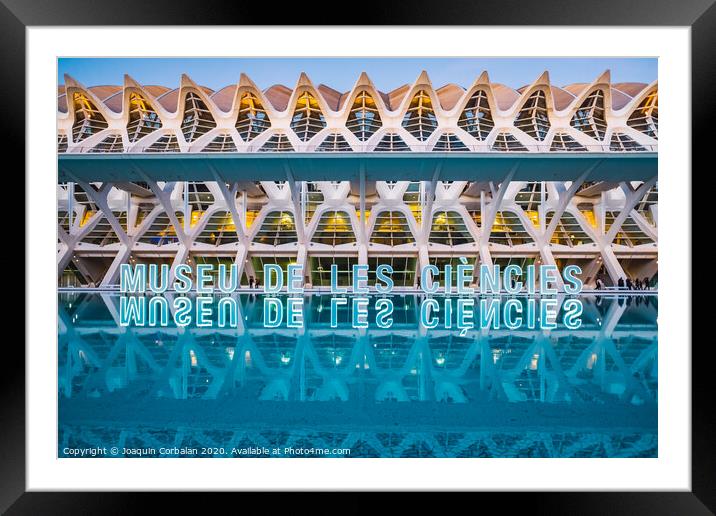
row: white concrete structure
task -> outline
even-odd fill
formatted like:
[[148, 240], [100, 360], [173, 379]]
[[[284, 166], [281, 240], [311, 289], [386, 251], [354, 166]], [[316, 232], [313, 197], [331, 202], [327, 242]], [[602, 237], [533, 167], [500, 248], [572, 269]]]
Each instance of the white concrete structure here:
[[[579, 263], [586, 283], [592, 286], [600, 270], [607, 284], [627, 276], [657, 280], [657, 177], [644, 180], [589, 181], [593, 166], [575, 172], [572, 181], [517, 181], [513, 170], [499, 181], [441, 181], [437, 171], [430, 181], [366, 181], [364, 175], [349, 181], [298, 181], [288, 169], [284, 181], [228, 180], [215, 171], [215, 181], [159, 181], [155, 179], [97, 182], [74, 176], [58, 185], [58, 273], [61, 285], [114, 285], [121, 263], [141, 261], [159, 263], [236, 262], [246, 277], [260, 277], [263, 261], [306, 263], [307, 283], [327, 286], [330, 264], [337, 262], [346, 279], [351, 263], [393, 263], [397, 286], [415, 286], [417, 268], [430, 262], [440, 265], [465, 257], [474, 263]], [[658, 138], [658, 84], [612, 83], [607, 71], [590, 84], [551, 86], [547, 71], [533, 83], [517, 90], [491, 82], [485, 72], [467, 89], [451, 84], [435, 89], [425, 72], [412, 84], [381, 93], [363, 73], [350, 92], [341, 93], [322, 85], [315, 87], [303, 73], [293, 90], [277, 85], [262, 91], [244, 74], [238, 83], [214, 92], [182, 76], [179, 89], [140, 85], [126, 75], [124, 86], [85, 87], [67, 76], [58, 96], [58, 151], [65, 156], [89, 153], [300, 153], [308, 159], [316, 152], [354, 153], [415, 152], [417, 168], [423, 152], [558, 156], [567, 153], [619, 154], [657, 151]]]

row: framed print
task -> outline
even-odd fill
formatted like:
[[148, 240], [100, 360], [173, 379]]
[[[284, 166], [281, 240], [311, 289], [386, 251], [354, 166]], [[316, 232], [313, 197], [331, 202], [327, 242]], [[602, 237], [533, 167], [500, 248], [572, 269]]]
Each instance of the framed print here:
[[[543, 5], [529, 25], [472, 8], [400, 21], [388, 6], [382, 26], [251, 27], [240, 8], [233, 26], [210, 10], [185, 27], [183, 18], [160, 17], [151, 5], [139, 26], [69, 3], [5, 7], [7, 67], [26, 80], [7, 81], [7, 94], [19, 100], [8, 107], [15, 139], [24, 120], [26, 157], [26, 346], [4, 392], [8, 436], [3, 448], [4, 508], [11, 513], [72, 511], [77, 504], [99, 511], [111, 499], [121, 513], [134, 508], [121, 491], [537, 491], [546, 512], [638, 511], [707, 514], [714, 506], [705, 349], [691, 346], [691, 160], [708, 148], [700, 124], [711, 110], [713, 6], [691, 2], [670, 19], [653, 5], [639, 17], [627, 10], [613, 27], [600, 7], [584, 6], [598, 26], [584, 26], [574, 16]], [[118, 491], [97, 497], [80, 491]]]

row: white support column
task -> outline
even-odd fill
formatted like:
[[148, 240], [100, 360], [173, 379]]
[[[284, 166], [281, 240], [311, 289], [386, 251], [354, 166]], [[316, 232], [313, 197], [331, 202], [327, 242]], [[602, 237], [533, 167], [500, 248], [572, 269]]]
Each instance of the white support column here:
[[367, 228], [365, 196], [366, 196], [365, 173], [365, 167], [364, 163], [361, 163], [359, 173], [359, 206], [360, 212], [359, 216], [360, 230], [360, 235], [358, 235], [358, 264], [363, 265], [368, 265], [367, 238]]
[[481, 207], [482, 221], [479, 246], [481, 263], [492, 267], [492, 262], [491, 255], [489, 251], [489, 240], [496, 215], [499, 209], [508, 187], [520, 164], [515, 164], [510, 170], [496, 191], [491, 187], [493, 195], [492, 201], [486, 206], [484, 200], [484, 193], [481, 191]]
[[109, 206], [107, 201], [107, 197], [113, 185], [112, 183], [103, 183], [101, 187], [97, 190], [93, 185], [76, 179], [76, 183], [80, 184], [87, 194], [99, 208], [99, 209], [107, 220], [120, 241], [124, 246], [130, 246], [130, 241], [125, 230], [121, 226], [121, 224]]
[[306, 244], [306, 236], [304, 219], [300, 218], [301, 210], [299, 199], [299, 194], [293, 172], [288, 164], [284, 163], [284, 167], [290, 192], [290, 194], [294, 209], [294, 214], [298, 242], [299, 246]]
[[[171, 195], [176, 185], [176, 182], [169, 182], [165, 184], [163, 188], [159, 187], [158, 183], [147, 176], [141, 169], [137, 169], [138, 174], [143, 177], [153, 193], [159, 201], [167, 216], [174, 227], [176, 235], [179, 241], [179, 245], [177, 251], [170, 268], [170, 277], [174, 277], [177, 266], [183, 264], [189, 256], [189, 251], [193, 241], [177, 217], [171, 202]], [[190, 218], [189, 214], [185, 212], [184, 217], [185, 222]]]
[[[208, 164], [234, 222], [234, 224], [239, 242], [239, 247], [235, 259], [238, 271], [238, 277], [239, 285], [245, 268], [247, 264], [248, 252], [250, 244], [247, 234], [244, 230], [245, 224], [244, 213], [239, 212], [236, 203], [236, 195], [238, 191], [238, 183], [234, 183], [228, 188], [227, 183], [212, 164]], [[250, 268], [251, 274], [255, 276], [252, 265]], [[245, 209], [245, 197], [244, 199], [244, 211]]]
[[[121, 265], [129, 259], [133, 245], [133, 239], [128, 236], [128, 229], [122, 228], [121, 224], [109, 206], [107, 199], [109, 192], [114, 185], [111, 183], [104, 183], [98, 190], [91, 184], [76, 180], [92, 200], [96, 203], [107, 220], [120, 241], [121, 245], [110, 266], [104, 275], [99, 285], [105, 287], [116, 283]], [[127, 212], [127, 221], [129, 221], [129, 212]], [[127, 196], [131, 195], [127, 192]]]
[[[568, 190], [560, 195], [558, 203], [548, 226], [545, 207], [544, 188], [542, 190], [542, 200], [540, 204], [540, 221], [541, 227], [545, 229], [538, 235], [537, 243], [542, 261], [544, 265], [549, 265], [556, 266], [556, 262], [550, 246], [550, 242], [559, 222], [567, 207], [589, 175], [603, 160], [599, 160], [582, 173], [577, 180], [573, 182]], [[556, 278], [557, 288], [561, 290], [564, 288], [564, 282], [560, 273]]]
[[[590, 167], [575, 180], [564, 194], [560, 196], [559, 201], [555, 209], [549, 225], [546, 224], [546, 212], [545, 215], [545, 219], [542, 225], [544, 229], [543, 236], [544, 241], [549, 242], [557, 227], [561, 218], [569, 204], [576, 194], [579, 189], [586, 180], [590, 174], [596, 167], [600, 165], [603, 160], [601, 160]], [[544, 199], [541, 205], [542, 207], [544, 204]]]
[[292, 203], [294, 208], [294, 219], [296, 228], [298, 245], [297, 246], [297, 265], [303, 266], [303, 281], [305, 284], [305, 276], [310, 272], [306, 270], [307, 256], [307, 248], [305, 220], [302, 214], [302, 210], [300, 200], [300, 192], [294, 175], [290, 166], [284, 162], [284, 168], [286, 175]]
[[426, 198], [426, 202], [422, 209], [421, 225], [419, 238], [417, 242], [418, 246], [418, 276], [423, 268], [430, 263], [430, 258], [428, 248], [429, 237], [432, 224], [432, 214], [437, 182], [441, 171], [441, 164], [437, 164], [435, 168], [431, 181], [427, 183], [422, 181], [422, 185], [427, 186]]
[[[658, 178], [655, 177], [643, 183], [638, 188], [633, 189], [630, 184], [624, 182], [620, 183], [626, 194], [624, 205], [619, 214], [610, 227], [606, 234], [602, 235], [599, 244], [604, 263], [612, 281], [616, 284], [620, 278], [625, 278], [626, 275], [617, 258], [612, 247], [612, 243], [618, 232], [626, 219], [645, 194], [656, 182]], [[602, 207], [602, 219], [604, 222], [604, 210]]]
[[601, 254], [606, 269], [613, 283], [616, 285], [619, 278], [625, 278], [625, 273], [614, 253], [614, 252], [610, 244], [601, 248]]
[[100, 286], [105, 287], [116, 284], [118, 278], [121, 265], [127, 262], [131, 254], [132, 248], [129, 246], [122, 244], [101, 282]]
[[656, 182], [658, 178], [654, 177], [643, 183], [637, 189], [632, 189], [631, 185], [625, 182], [620, 183], [626, 193], [626, 197], [624, 206], [606, 234], [604, 240], [606, 244], [611, 244], [626, 219], [631, 213], [638, 203]]

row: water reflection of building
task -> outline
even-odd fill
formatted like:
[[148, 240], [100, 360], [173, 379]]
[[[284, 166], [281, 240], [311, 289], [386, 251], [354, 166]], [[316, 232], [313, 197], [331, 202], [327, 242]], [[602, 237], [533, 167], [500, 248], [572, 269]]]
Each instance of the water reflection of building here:
[[[363, 334], [345, 324], [333, 330], [317, 306], [322, 296], [316, 296], [307, 305], [307, 328], [301, 332], [288, 329], [265, 329], [258, 322], [256, 308], [262, 305], [244, 295], [240, 305], [242, 325], [239, 329], [122, 328], [110, 317], [117, 309], [115, 296], [80, 296], [60, 310], [60, 391], [62, 396], [98, 396], [142, 382], [153, 385], [146, 395], [176, 398], [213, 398], [256, 382], [260, 399], [294, 401], [348, 399], [359, 394], [378, 400], [429, 400], [463, 402], [487, 392], [491, 398], [512, 401], [568, 402], [602, 400], [639, 404], [656, 402], [657, 371], [656, 310], [653, 299], [640, 306], [609, 300], [604, 307], [588, 301], [579, 331], [558, 329], [550, 332], [523, 330], [474, 331], [462, 338], [454, 331], [442, 329], [426, 330], [417, 326], [417, 301], [412, 297], [396, 297], [396, 313], [400, 316], [390, 330], [372, 328]], [[99, 298], [108, 304], [96, 306]]]
[[[58, 275], [63, 286], [116, 284], [121, 263], [237, 263], [246, 286], [250, 275], [261, 279], [263, 263], [304, 263], [309, 283], [326, 286], [331, 263], [339, 265], [341, 283], [346, 283], [351, 264], [391, 263], [398, 286], [414, 286], [418, 267], [431, 263], [441, 266], [464, 256], [474, 263], [548, 263], [581, 265], [588, 286], [601, 273], [608, 284], [626, 275], [657, 281], [658, 201], [655, 153], [658, 141], [658, 84], [612, 83], [607, 72], [589, 84], [551, 85], [547, 73], [519, 90], [491, 82], [485, 73], [466, 89], [453, 84], [435, 88], [424, 73], [412, 84], [384, 94], [363, 74], [350, 92], [339, 93], [302, 75], [293, 90], [278, 85], [261, 92], [248, 77], [215, 93], [182, 76], [180, 89], [140, 85], [127, 76], [124, 86], [84, 87], [68, 76], [58, 92], [58, 144], [61, 182], [58, 186]], [[547, 167], [535, 165], [535, 153], [550, 161]], [[456, 157], [472, 159], [470, 166], [458, 166]], [[117, 154], [134, 156], [131, 168]], [[230, 170], [246, 170], [242, 177], [229, 176]]]
[[[587, 300], [580, 330], [472, 332], [464, 338], [449, 330], [420, 330], [416, 322], [419, 298], [395, 296], [396, 312], [403, 312], [390, 331], [373, 328], [361, 333], [345, 325], [333, 330], [318, 307], [322, 296], [313, 296], [307, 306], [306, 331], [264, 329], [259, 323], [260, 299], [239, 295], [242, 326], [238, 329], [123, 328], [116, 323], [117, 296], [73, 294], [61, 298], [59, 345], [59, 385], [62, 441], [106, 443], [132, 439], [145, 445], [210, 439], [261, 446], [273, 442], [314, 442], [313, 446], [335, 442], [358, 447], [354, 453], [370, 456], [615, 456], [655, 455], [655, 420], [658, 382], [655, 300]], [[238, 413], [251, 428], [239, 430], [228, 421]], [[300, 415], [302, 422], [316, 417], [315, 430], [289, 422]], [[282, 407], [278, 420], [269, 415], [266, 403]], [[327, 412], [320, 402], [336, 402], [346, 408]], [[185, 422], [162, 426], [164, 412], [170, 413], [169, 420]], [[391, 416], [400, 422], [400, 432], [391, 427]], [[196, 426], [197, 419], [213, 422], [208, 427]], [[122, 418], [126, 418], [143, 421], [137, 428]]]

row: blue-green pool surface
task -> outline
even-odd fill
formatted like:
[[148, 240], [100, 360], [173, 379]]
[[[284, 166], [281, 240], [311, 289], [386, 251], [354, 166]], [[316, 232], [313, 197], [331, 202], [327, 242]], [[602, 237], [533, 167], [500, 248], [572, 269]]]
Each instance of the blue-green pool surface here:
[[365, 330], [353, 329], [346, 313], [339, 315], [337, 329], [330, 326], [329, 295], [306, 295], [304, 328], [264, 328], [262, 294], [235, 294], [240, 308], [238, 328], [123, 327], [119, 323], [119, 295], [115, 293], [58, 293], [58, 456], [143, 457], [611, 457], [657, 457], [657, 387], [657, 296], [581, 296], [584, 308], [580, 329], [509, 329], [470, 330], [462, 337], [456, 329], [423, 329], [419, 323], [420, 294], [393, 295], [393, 326], [384, 330], [373, 323]]

